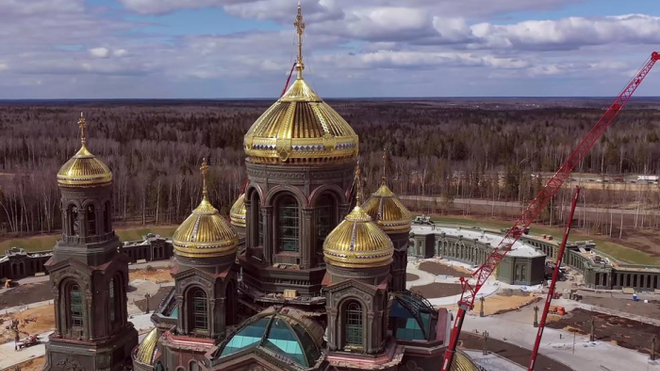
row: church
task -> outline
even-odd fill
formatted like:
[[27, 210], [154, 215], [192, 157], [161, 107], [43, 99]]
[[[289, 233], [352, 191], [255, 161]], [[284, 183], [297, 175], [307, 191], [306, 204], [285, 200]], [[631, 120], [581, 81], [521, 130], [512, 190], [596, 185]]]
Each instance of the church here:
[[[294, 25], [298, 34], [297, 76], [284, 95], [259, 117], [243, 138], [248, 178], [244, 192], [232, 207], [228, 220], [209, 201], [206, 175], [210, 165], [204, 160], [200, 170], [201, 202], [173, 234], [172, 273], [175, 285], [151, 316], [155, 328], [138, 343], [138, 334], [127, 318], [128, 260], [112, 227], [111, 193], [112, 171], [87, 149], [84, 117], [80, 120], [82, 147], [60, 170], [57, 179], [61, 189], [64, 232], [47, 264], [55, 298], [56, 330], [48, 341], [46, 370], [164, 371], [239, 370], [253, 371], [352, 370], [421, 371], [440, 370], [452, 319], [446, 310], [436, 310], [425, 298], [406, 290], [406, 270], [412, 215], [388, 187], [385, 173], [379, 188], [364, 201], [361, 170], [358, 163], [359, 138], [349, 124], [304, 81], [303, 39], [305, 25], [300, 4]], [[457, 353], [452, 370], [479, 370], [464, 353]]]

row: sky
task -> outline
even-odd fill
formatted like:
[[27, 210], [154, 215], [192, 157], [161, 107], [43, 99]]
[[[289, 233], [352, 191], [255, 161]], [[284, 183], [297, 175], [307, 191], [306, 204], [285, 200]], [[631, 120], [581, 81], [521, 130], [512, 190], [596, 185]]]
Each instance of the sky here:
[[[302, 0], [302, 9], [307, 26], [304, 41], [305, 79], [324, 98], [379, 97], [615, 96], [655, 50], [660, 50], [660, 0]], [[0, 99], [193, 98], [278, 98], [295, 56], [296, 33], [293, 26], [298, 0], [0, 0]], [[657, 96], [660, 89], [660, 67], [656, 67], [636, 95]]]

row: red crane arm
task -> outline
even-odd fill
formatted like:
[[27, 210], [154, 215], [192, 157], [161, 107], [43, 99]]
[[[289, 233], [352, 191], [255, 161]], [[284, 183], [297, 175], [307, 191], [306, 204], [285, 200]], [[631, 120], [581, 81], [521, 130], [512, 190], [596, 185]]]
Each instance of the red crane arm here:
[[559, 275], [560, 268], [569, 235], [571, 230], [574, 214], [577, 204], [579, 198], [580, 188], [576, 187], [567, 222], [561, 244], [557, 253], [556, 262], [542, 314], [541, 320], [538, 326], [537, 336], [530, 360], [528, 371], [533, 371], [538, 354], [542, 337], [546, 323], [550, 305], [554, 296], [556, 285]]
[[572, 171], [587, 154], [596, 142], [600, 138], [616, 117], [651, 70], [654, 65], [660, 58], [660, 53], [653, 52], [650, 58], [630, 81], [599, 120], [582, 140], [555, 174], [547, 181], [545, 185], [527, 207], [521, 216], [509, 230], [498, 246], [492, 251], [483, 264], [472, 276], [473, 284], [461, 277], [463, 289], [462, 295], [458, 303], [459, 307], [452, 331], [449, 344], [445, 354], [442, 371], [449, 371], [457, 345], [464, 318], [467, 312], [473, 308], [476, 295], [489, 277], [523, 233], [543, 211], [552, 198], [561, 187]]

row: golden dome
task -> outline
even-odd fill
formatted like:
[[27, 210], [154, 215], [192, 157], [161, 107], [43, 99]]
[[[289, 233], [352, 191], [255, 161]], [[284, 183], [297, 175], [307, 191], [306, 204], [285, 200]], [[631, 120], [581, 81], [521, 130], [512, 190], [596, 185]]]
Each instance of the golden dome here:
[[231, 226], [246, 228], [246, 215], [245, 196], [245, 192], [239, 196], [239, 197], [235, 202], [231, 208], [230, 212]]
[[387, 233], [405, 233], [410, 230], [412, 223], [412, 215], [410, 212], [395, 195], [386, 184], [384, 179], [380, 187], [362, 206], [365, 212], [370, 215], [373, 220]]
[[356, 157], [358, 152], [358, 136], [345, 120], [316, 94], [303, 79], [302, 74], [304, 67], [302, 60], [302, 34], [305, 27], [299, 6], [298, 16], [295, 24], [298, 34], [298, 57], [296, 65], [298, 75], [295, 81], [282, 97], [257, 119], [244, 137], [244, 150], [252, 163], [295, 164], [324, 163], [342, 161]]
[[327, 263], [336, 266], [350, 268], [368, 268], [384, 266], [391, 264], [394, 250], [392, 241], [372, 220], [370, 216], [360, 207], [356, 206], [334, 230], [327, 236], [323, 246], [324, 257]]
[[208, 199], [208, 194], [206, 184], [206, 175], [208, 167], [205, 160], [201, 169], [204, 177], [203, 186], [203, 198], [198, 207], [192, 213], [176, 230], [173, 235], [172, 239], [175, 255], [193, 258], [220, 257], [236, 253], [239, 241], [238, 235], [225, 219], [219, 213], [217, 209], [212, 206]]
[[458, 351], [455, 354], [450, 370], [453, 371], [479, 371], [480, 369], [465, 353]]
[[104, 185], [111, 183], [112, 179], [112, 173], [108, 167], [101, 161], [94, 156], [86, 147], [86, 142], [85, 131], [86, 123], [85, 119], [82, 115], [78, 123], [80, 127], [82, 145], [79, 151], [61, 167], [57, 174], [57, 180], [59, 185], [63, 187], [92, 187]]
[[158, 340], [158, 332], [156, 328], [152, 329], [140, 343], [136, 354], [135, 359], [141, 363], [147, 365], [153, 365], [153, 357], [156, 347]]

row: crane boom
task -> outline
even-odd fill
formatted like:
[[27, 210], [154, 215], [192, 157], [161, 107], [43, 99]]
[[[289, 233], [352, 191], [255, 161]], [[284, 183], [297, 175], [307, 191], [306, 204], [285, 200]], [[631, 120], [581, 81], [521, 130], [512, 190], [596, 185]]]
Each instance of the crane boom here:
[[535, 343], [530, 360], [528, 371], [534, 371], [535, 364], [538, 354], [542, 337], [546, 323], [547, 317], [551, 303], [555, 293], [556, 284], [559, 276], [560, 268], [568, 238], [571, 230], [574, 214], [577, 204], [579, 198], [580, 188], [576, 187], [562, 241], [557, 253], [556, 262], [544, 307], [540, 323], [539, 324]]
[[497, 247], [490, 253], [481, 267], [473, 275], [471, 281], [461, 278], [463, 292], [458, 303], [458, 310], [442, 366], [442, 371], [449, 371], [451, 366], [466, 313], [473, 308], [476, 295], [489, 277], [523, 233], [541, 213], [569, 176], [572, 171], [586, 155], [610, 125], [629, 100], [656, 63], [660, 58], [660, 53], [653, 52], [650, 58], [634, 76], [595, 125], [591, 129], [554, 175], [547, 181], [545, 185], [527, 207], [521, 216], [508, 231]]

